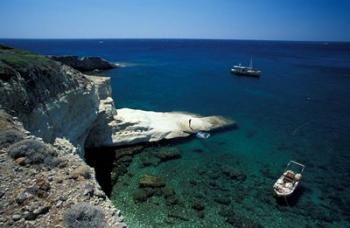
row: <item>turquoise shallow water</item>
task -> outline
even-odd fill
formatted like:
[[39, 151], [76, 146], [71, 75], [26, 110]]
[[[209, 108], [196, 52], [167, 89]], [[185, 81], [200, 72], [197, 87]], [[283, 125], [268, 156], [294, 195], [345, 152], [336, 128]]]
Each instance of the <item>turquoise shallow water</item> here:
[[[215, 133], [207, 141], [194, 138], [169, 145], [165, 144], [144, 149], [128, 162], [127, 173], [120, 176], [112, 191], [111, 198], [123, 212], [127, 223], [132, 227], [226, 227], [257, 223], [266, 227], [350, 227], [350, 200], [349, 196], [350, 170], [350, 101], [350, 44], [340, 43], [271, 42], [263, 41], [154, 40], [104, 40], [102, 45], [96, 40], [4, 40], [0, 42], [46, 54], [99, 55], [111, 61], [126, 63], [126, 67], [101, 73], [111, 77], [113, 94], [117, 107], [126, 107], [158, 111], [185, 111], [208, 115], [217, 114], [229, 117], [237, 121], [239, 128]], [[302, 184], [296, 198], [289, 202], [289, 206], [276, 201], [272, 196], [272, 186], [288, 161], [293, 159], [305, 163], [306, 167]], [[164, 177], [167, 186], [176, 192], [177, 203], [168, 205], [163, 195], [155, 193], [142, 203], [134, 201], [134, 193], [138, 188], [138, 181], [145, 174], [154, 174]], [[228, 69], [237, 62], [249, 62], [250, 56], [254, 57], [255, 66], [264, 71], [260, 79], [231, 76]], [[160, 163], [156, 166], [143, 167], [142, 160], [148, 154], [170, 149], [177, 148], [182, 158]], [[223, 170], [228, 167], [246, 176], [244, 180], [228, 179]], [[192, 208], [194, 201], [199, 201], [205, 206], [201, 212]], [[171, 217], [175, 212], [186, 218]]]

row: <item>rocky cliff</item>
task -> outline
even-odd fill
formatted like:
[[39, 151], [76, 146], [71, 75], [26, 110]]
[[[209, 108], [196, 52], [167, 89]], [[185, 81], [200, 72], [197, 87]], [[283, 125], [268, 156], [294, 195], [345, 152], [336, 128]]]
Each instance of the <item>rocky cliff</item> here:
[[[112, 118], [115, 113], [109, 83], [109, 79], [101, 77], [97, 78], [87, 76], [65, 65], [41, 56], [24, 51], [6, 48], [1, 48], [0, 53], [0, 103], [1, 107], [19, 118], [23, 123], [25, 128], [37, 136], [43, 138], [45, 142], [53, 143], [56, 138], [66, 138], [81, 151], [88, 133], [98, 120], [99, 114], [104, 115], [103, 107], [109, 107], [109, 114]], [[105, 115], [102, 119], [108, 119]]]
[[[0, 45], [0, 216], [0, 227], [78, 227], [82, 225], [98, 227], [126, 227], [119, 212], [114, 208], [112, 203], [104, 193], [96, 180], [94, 170], [87, 166], [83, 158], [83, 146], [90, 129], [101, 119], [108, 121], [107, 115], [113, 116], [115, 112], [113, 100], [108, 97], [111, 93], [108, 78], [97, 78], [89, 77], [67, 66], [40, 56], [24, 51], [14, 49]], [[108, 110], [102, 110], [105, 106]]]
[[[111, 146], [149, 142], [188, 136], [195, 131], [202, 130], [208, 131], [214, 129], [230, 126], [235, 123], [224, 118], [213, 116], [204, 118], [194, 114], [184, 113], [165, 113], [147, 112], [139, 110], [125, 109], [120, 110], [120, 115], [115, 108], [111, 93], [109, 78], [88, 76], [68, 66], [41, 56], [24, 51], [3, 47], [0, 50], [0, 106], [19, 118], [23, 123], [25, 128], [37, 136], [43, 138], [45, 142], [53, 143], [56, 138], [66, 138], [83, 153], [84, 146]], [[192, 127], [190, 130], [187, 122], [192, 119]]]

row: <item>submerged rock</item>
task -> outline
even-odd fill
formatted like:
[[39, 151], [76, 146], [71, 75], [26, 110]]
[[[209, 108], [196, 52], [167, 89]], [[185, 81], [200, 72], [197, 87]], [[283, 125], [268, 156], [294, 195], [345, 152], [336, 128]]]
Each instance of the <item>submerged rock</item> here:
[[178, 219], [184, 221], [188, 221], [190, 220], [189, 215], [189, 214], [184, 208], [177, 206], [176, 206], [172, 208], [171, 209], [168, 213], [168, 217]]
[[173, 188], [166, 186], [163, 188], [162, 189], [162, 193], [165, 198], [168, 198], [175, 195], [176, 194]]
[[132, 146], [123, 148], [119, 148], [115, 150], [115, 159], [118, 160], [126, 156], [132, 156], [136, 154], [141, 152], [142, 151], [144, 147], [142, 145], [138, 145], [136, 146]]
[[192, 204], [192, 208], [198, 211], [204, 210], [205, 207], [203, 202], [198, 200], [194, 200]]
[[176, 148], [163, 148], [157, 151], [152, 153], [154, 156], [158, 158], [162, 161], [167, 161], [169, 160], [181, 158], [181, 156], [180, 151]]
[[249, 218], [237, 215], [232, 208], [222, 208], [219, 212], [218, 214], [224, 218], [225, 218], [225, 222], [233, 226], [233, 227], [242, 228], [248, 227], [251, 228], [257, 228], [264, 227], [257, 223], [253, 220]]
[[146, 155], [141, 157], [140, 159], [141, 161], [141, 165], [144, 167], [153, 166], [157, 166], [160, 162], [161, 160], [158, 158], [151, 155], [146, 154]]
[[223, 196], [219, 196], [219, 197], [214, 198], [214, 201], [220, 204], [224, 205], [228, 205], [232, 202], [231, 201], [228, 197]]
[[239, 216], [234, 215], [236, 214], [231, 214], [231, 215], [227, 217], [225, 221], [235, 227], [239, 228], [243, 228], [247, 227], [252, 228], [262, 228], [263, 226], [259, 224], [252, 220], [245, 217]]
[[152, 190], [143, 188], [139, 188], [133, 193], [133, 197], [134, 201], [139, 202], [143, 202], [147, 201], [147, 199], [151, 197], [154, 193]]
[[198, 218], [202, 218], [201, 219], [205, 217], [205, 214], [203, 210], [199, 210], [201, 211], [197, 211], [197, 214]]
[[201, 153], [205, 153], [204, 152], [201, 148], [196, 148], [192, 150], [193, 152], [201, 154]]
[[139, 182], [139, 186], [142, 187], [151, 187], [155, 188], [159, 187], [163, 187], [165, 186], [165, 182], [163, 178], [159, 176], [145, 174], [140, 180]]
[[175, 196], [177, 195], [172, 195], [166, 198], [166, 205], [169, 206], [173, 206], [179, 203], [179, 201], [177, 197]]
[[160, 163], [176, 159], [181, 158], [181, 156], [180, 152], [177, 148], [169, 147], [164, 147], [166, 148], [154, 149], [151, 151], [147, 150], [143, 153], [142, 154], [140, 158], [142, 168], [143, 167], [154, 166], [158, 166]]
[[240, 171], [233, 168], [234, 167], [227, 166], [223, 166], [221, 169], [222, 173], [228, 177], [229, 178], [233, 180], [245, 181], [244, 180], [246, 179], [246, 175]]
[[118, 181], [119, 177], [127, 173], [128, 172], [128, 168], [130, 164], [133, 160], [133, 156], [138, 153], [139, 153], [143, 150], [143, 146], [133, 146], [131, 147], [119, 148], [115, 150], [115, 159], [113, 163], [113, 167], [111, 173], [111, 180], [114, 185], [117, 181]]
[[142, 151], [143, 147], [141, 146], [137, 146], [133, 147], [123, 148], [115, 150], [115, 160], [113, 163], [113, 167], [111, 173], [111, 180], [114, 185], [117, 181], [118, 181], [119, 177], [127, 173], [128, 172], [128, 168], [130, 164], [133, 160], [133, 156], [141, 151]]

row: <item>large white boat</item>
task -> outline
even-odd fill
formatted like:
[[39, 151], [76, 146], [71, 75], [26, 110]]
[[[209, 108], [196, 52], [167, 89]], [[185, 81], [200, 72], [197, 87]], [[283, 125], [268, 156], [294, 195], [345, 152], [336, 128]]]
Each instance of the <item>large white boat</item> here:
[[252, 58], [251, 58], [249, 66], [244, 66], [240, 64], [238, 65], [233, 66], [232, 70], [231, 68], [231, 73], [233, 73], [239, 76], [246, 76], [259, 77], [261, 73], [261, 71], [256, 69], [253, 67], [253, 63]]

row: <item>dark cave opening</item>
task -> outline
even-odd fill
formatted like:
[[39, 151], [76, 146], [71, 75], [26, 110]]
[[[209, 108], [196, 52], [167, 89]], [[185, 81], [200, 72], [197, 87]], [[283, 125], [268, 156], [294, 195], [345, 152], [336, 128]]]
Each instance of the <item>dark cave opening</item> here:
[[87, 164], [95, 169], [96, 177], [96, 178], [102, 189], [106, 194], [109, 198], [110, 197], [113, 185], [112, 184], [111, 173], [113, 168], [113, 164], [115, 157], [115, 149], [113, 148], [105, 148], [101, 147], [103, 148], [90, 148], [85, 150], [85, 160]]

